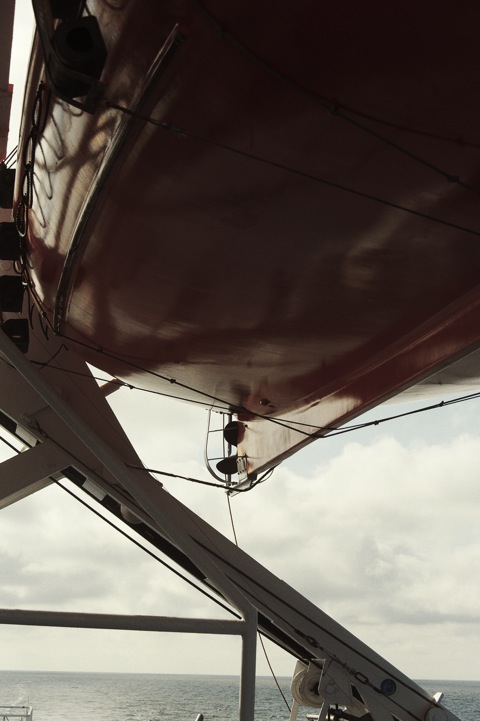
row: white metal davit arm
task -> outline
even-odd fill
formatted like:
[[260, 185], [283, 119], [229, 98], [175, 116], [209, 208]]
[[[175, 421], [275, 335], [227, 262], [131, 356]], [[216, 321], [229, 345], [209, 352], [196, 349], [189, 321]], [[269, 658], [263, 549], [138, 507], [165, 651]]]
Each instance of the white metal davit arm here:
[[[165, 491], [159, 482], [145, 472], [128, 468], [135, 454], [93, 378], [82, 381], [83, 387], [70, 382], [67, 365], [75, 360], [74, 352], [68, 351], [61, 383], [46, 365], [40, 371], [14, 345], [4, 333], [0, 331], [0, 382], [2, 389], [0, 408], [11, 423], [26, 427], [38, 441], [35, 446], [0, 466], [0, 505], [15, 501], [44, 486], [52, 476], [73, 468], [136, 519], [145, 524], [171, 547], [180, 550], [199, 571], [199, 576], [240, 612], [244, 621], [240, 720], [248, 721], [254, 718], [255, 640], [258, 620], [258, 629], [298, 659], [292, 685], [295, 702], [291, 718], [295, 718], [299, 704], [318, 707], [320, 720], [361, 718], [376, 721], [458, 721], [458, 717], [446, 709], [434, 698], [292, 588], [268, 571]], [[76, 625], [75, 615], [58, 614], [58, 625]], [[49, 614], [49, 626], [56, 623], [56, 614]], [[55, 351], [56, 339], [51, 339], [50, 354]], [[13, 623], [5, 613], [0, 620]], [[96, 618], [95, 627], [103, 621]]]

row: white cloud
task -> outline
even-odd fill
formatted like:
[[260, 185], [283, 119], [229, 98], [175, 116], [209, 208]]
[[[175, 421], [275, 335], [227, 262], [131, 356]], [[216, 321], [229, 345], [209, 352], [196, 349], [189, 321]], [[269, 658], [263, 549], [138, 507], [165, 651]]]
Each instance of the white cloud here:
[[[308, 466], [296, 460], [277, 469], [272, 479], [231, 501], [239, 545], [405, 672], [415, 677], [480, 677], [480, 666], [475, 650], [480, 637], [478, 602], [480, 587], [480, 536], [477, 471], [480, 441], [464, 431], [451, 437], [446, 429], [422, 441], [418, 422], [409, 439], [394, 440], [390, 428], [357, 443], [352, 436], [321, 442], [306, 451]], [[0, 512], [0, 604], [7, 606], [100, 612], [223, 616], [222, 612], [56, 488], [50, 488]], [[153, 467], [210, 480], [202, 464], [206, 411], [163, 400], [132, 402], [138, 396], [128, 394], [116, 401], [145, 462]], [[236, 672], [239, 648], [232, 639], [222, 642], [233, 651], [218, 654], [218, 639], [194, 639], [204, 658], [212, 659], [210, 667], [190, 661], [185, 669], [185, 649], [192, 640], [173, 642], [157, 635], [101, 632], [98, 643], [103, 647], [95, 657], [95, 669], [128, 670], [129, 661], [114, 652], [127, 637], [134, 659], [131, 670], [153, 671]], [[226, 495], [221, 491], [164, 477], [166, 488], [232, 539]], [[27, 637], [58, 650], [63, 633], [75, 641], [76, 654], [59, 665], [49, 658], [49, 668], [87, 668], [87, 646], [95, 645], [95, 633], [36, 628]], [[293, 671], [293, 662], [275, 649], [270, 652], [278, 673], [288, 675]], [[17, 667], [31, 669], [35, 655], [21, 653], [23, 641], [17, 640]], [[1, 638], [26, 638], [24, 629], [0, 628]], [[154, 649], [169, 648], [168, 661]], [[262, 660], [259, 669], [268, 672]]]
[[[480, 559], [479, 494], [476, 467], [480, 446], [479, 439], [463, 435], [441, 445], [422, 444], [415, 440], [408, 447], [386, 436], [365, 446], [349, 442], [338, 457], [329, 460], [305, 477], [280, 469], [269, 486], [258, 490], [257, 505], [241, 508], [243, 497], [236, 502], [235, 514], [241, 544], [321, 607], [365, 640], [365, 625], [378, 651], [390, 650], [391, 630], [400, 627], [408, 632], [422, 650], [420, 656], [414, 654], [416, 676], [426, 677], [433, 674], [428, 665], [421, 667], [419, 659], [429, 655], [424, 645], [430, 642], [433, 628], [435, 640], [430, 660], [437, 676], [479, 677], [480, 665], [472, 650], [480, 635], [478, 604], [480, 589]], [[396, 647], [393, 659], [388, 652], [385, 656], [401, 667], [411, 665], [411, 657], [403, 658]], [[451, 668], [448, 648], [461, 655], [461, 648], [465, 649], [463, 662]], [[443, 657], [436, 654], [439, 645], [444, 647]], [[443, 672], [439, 671], [439, 658], [443, 658]], [[270, 510], [265, 520], [265, 508]]]

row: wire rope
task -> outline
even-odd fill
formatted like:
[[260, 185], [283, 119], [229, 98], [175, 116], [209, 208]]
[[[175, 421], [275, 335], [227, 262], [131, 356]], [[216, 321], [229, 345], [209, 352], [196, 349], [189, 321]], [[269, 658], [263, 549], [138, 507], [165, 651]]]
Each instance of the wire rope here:
[[[480, 398], [480, 391], [451, 399], [444, 400], [415, 409], [403, 412], [353, 425], [348, 425], [343, 427], [329, 426], [322, 426], [270, 416], [258, 415], [262, 420], [280, 423], [289, 429], [319, 440], [326, 439], [339, 435], [378, 425], [402, 418], [446, 407], [458, 403], [468, 402]], [[59, 371], [74, 375], [92, 378], [98, 382], [115, 383], [120, 387], [124, 387], [130, 390], [195, 403], [204, 407], [204, 402], [192, 400], [186, 396], [173, 396], [164, 392], [146, 388], [114, 378], [109, 379], [78, 371], [74, 371], [57, 366], [48, 365], [48, 363], [32, 360], [33, 364]], [[230, 408], [225, 400], [225, 408], [218, 408], [219, 412], [228, 411]], [[299, 427], [311, 429], [310, 432], [304, 431]], [[322, 436], [317, 434], [321, 432], [327, 432]], [[247, 413], [251, 412], [245, 409]]]
[[[277, 677], [275, 673], [269, 657], [261, 634], [259, 630], [257, 630], [257, 635], [261, 645], [268, 667], [279, 692], [280, 693], [287, 708], [291, 713], [291, 708], [281, 688]], [[227, 494], [227, 501], [230, 521], [235, 544], [238, 548], [239, 546], [232, 509], [230, 496]]]
[[383, 143], [443, 177], [448, 183], [454, 183], [479, 196], [480, 190], [461, 180], [459, 176], [446, 171], [405, 147], [351, 117], [353, 115], [375, 123], [414, 134], [459, 145], [463, 147], [480, 148], [480, 144], [463, 140], [451, 138], [437, 134], [431, 134], [389, 122], [381, 118], [367, 114], [330, 98], [304, 85], [281, 71], [255, 52], [225, 28], [203, 5], [199, 0], [189, 0], [191, 4], [207, 22], [211, 27], [217, 37], [227, 42], [272, 77], [313, 101], [329, 114], [339, 118], [355, 127], [360, 131]]
[[[480, 230], [474, 229], [445, 220], [438, 217], [360, 190], [328, 179], [275, 160], [268, 158], [222, 142], [211, 139], [164, 121], [140, 114], [127, 107], [107, 100], [104, 106], [117, 110], [160, 128], [175, 135], [192, 139], [274, 168], [283, 171], [291, 173], [317, 183], [390, 208], [469, 234], [480, 237]], [[449, 176], [452, 180], [456, 182], [456, 176]]]

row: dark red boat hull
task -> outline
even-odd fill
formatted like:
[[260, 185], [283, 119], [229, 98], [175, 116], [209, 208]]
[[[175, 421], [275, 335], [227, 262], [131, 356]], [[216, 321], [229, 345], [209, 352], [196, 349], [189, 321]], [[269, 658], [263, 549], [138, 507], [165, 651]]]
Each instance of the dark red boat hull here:
[[[91, 3], [108, 50], [102, 106], [91, 116], [53, 97], [44, 106], [44, 121], [35, 152], [34, 202], [29, 213], [28, 248], [31, 285], [52, 326], [91, 363], [126, 381], [212, 406], [234, 409], [248, 425], [240, 448], [251, 472], [267, 468], [322, 433], [450, 365], [451, 382], [464, 382], [462, 367], [451, 364], [478, 349], [480, 337], [480, 159], [478, 77], [480, 67], [477, 36], [480, 8], [443, 8], [432, 2], [391, 7], [383, 3], [301, 2], [287, 8], [274, 2], [142, 2]], [[30, 113], [44, 70], [38, 47], [31, 68], [22, 135], [24, 144], [31, 130]]]

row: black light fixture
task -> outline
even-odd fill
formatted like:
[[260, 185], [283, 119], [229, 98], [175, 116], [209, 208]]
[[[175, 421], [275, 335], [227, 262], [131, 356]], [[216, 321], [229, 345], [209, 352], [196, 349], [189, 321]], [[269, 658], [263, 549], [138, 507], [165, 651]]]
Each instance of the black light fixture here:
[[231, 476], [237, 473], [237, 456], [233, 455], [223, 459], [216, 464], [217, 470], [222, 474], [227, 476]]
[[52, 44], [57, 62], [52, 63], [49, 68], [50, 76], [56, 91], [71, 99], [87, 95], [91, 80], [98, 80], [102, 73], [107, 56], [107, 51], [99, 27], [98, 22], [93, 15], [72, 20], [65, 20], [56, 27], [52, 39]]
[[236, 420], [230, 422], [226, 424], [223, 430], [223, 435], [225, 440], [228, 445], [237, 446], [239, 441], [240, 430], [244, 428], [243, 424]]
[[106, 86], [100, 80], [107, 57], [107, 51], [97, 19], [93, 15], [81, 16], [85, 0], [49, 0], [32, 0], [38, 34], [44, 55], [47, 80], [52, 92], [66, 102], [89, 113], [95, 113]]
[[25, 288], [22, 279], [20, 275], [5, 275], [0, 277], [0, 312], [22, 312], [23, 298]]
[[0, 260], [13, 261], [19, 260], [21, 250], [20, 245], [20, 241], [15, 223], [11, 222], [0, 223]]
[[29, 345], [29, 331], [28, 320], [15, 318], [7, 320], [1, 325], [4, 332], [19, 349], [23, 353], [27, 353]]

